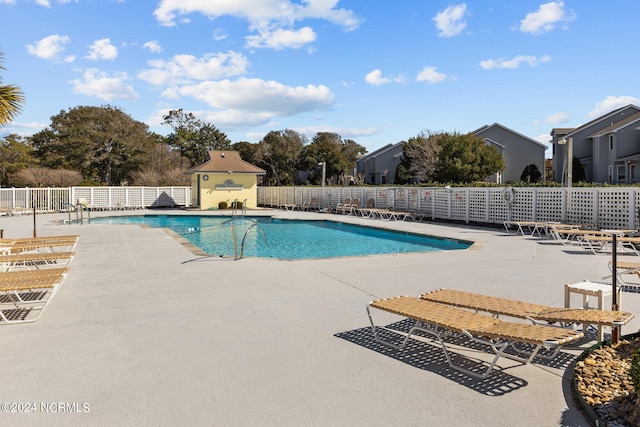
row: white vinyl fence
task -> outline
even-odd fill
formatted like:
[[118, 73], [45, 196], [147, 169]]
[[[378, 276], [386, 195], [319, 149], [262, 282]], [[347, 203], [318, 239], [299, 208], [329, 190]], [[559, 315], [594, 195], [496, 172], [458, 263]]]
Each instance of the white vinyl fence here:
[[640, 204], [640, 187], [601, 187], [579, 188], [553, 187], [546, 188], [510, 187], [481, 188], [475, 187], [433, 188], [417, 187], [258, 187], [258, 206], [279, 207], [286, 205], [301, 205], [314, 198], [322, 208], [331, 208], [347, 199], [359, 199], [362, 207], [372, 200], [376, 208], [389, 208], [401, 211], [412, 211], [427, 219], [458, 221], [469, 223], [501, 224], [505, 221], [556, 221], [580, 224], [591, 224], [608, 229], [638, 229], [638, 208]]
[[32, 211], [45, 212], [67, 211], [80, 204], [88, 208], [108, 210], [117, 209], [131, 209], [182, 206], [189, 206], [191, 201], [191, 187], [71, 187], [67, 188], [0, 188], [0, 212], [7, 214], [14, 214]]

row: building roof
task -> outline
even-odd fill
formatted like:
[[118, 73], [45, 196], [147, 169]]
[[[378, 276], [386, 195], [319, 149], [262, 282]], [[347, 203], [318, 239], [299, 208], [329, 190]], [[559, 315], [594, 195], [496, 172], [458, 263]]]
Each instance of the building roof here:
[[199, 173], [239, 173], [265, 175], [266, 171], [241, 159], [240, 155], [237, 151], [229, 150], [212, 150], [208, 152], [209, 160], [199, 165], [193, 167], [187, 171], [188, 174]]
[[[546, 145], [535, 140], [509, 128], [505, 126], [498, 123], [494, 123], [490, 125], [485, 125], [471, 132], [476, 135], [481, 136], [480, 134], [489, 129], [493, 127], [499, 127], [511, 133], [527, 140], [530, 142], [546, 149]], [[491, 141], [494, 142], [496, 141]]]
[[632, 124], [636, 123], [640, 121], [640, 112], [632, 115], [624, 119], [612, 124], [609, 126], [599, 130], [589, 136], [589, 138], [597, 137], [602, 136], [609, 133], [614, 133], [621, 129], [622, 129]]
[[[619, 108], [596, 118], [576, 128], [568, 134], [569, 136], [579, 131], [584, 129], [597, 123], [605, 120], [610, 121], [610, 127], [616, 124], [615, 118], [620, 115], [624, 116], [625, 110], [636, 110], [636, 112], [640, 112], [640, 107], [632, 104], [627, 105]], [[632, 113], [633, 116], [635, 113]]]
[[553, 128], [551, 131], [551, 135], [565, 135], [570, 133], [576, 130], [576, 128], [572, 128], [574, 127], [570, 128]]

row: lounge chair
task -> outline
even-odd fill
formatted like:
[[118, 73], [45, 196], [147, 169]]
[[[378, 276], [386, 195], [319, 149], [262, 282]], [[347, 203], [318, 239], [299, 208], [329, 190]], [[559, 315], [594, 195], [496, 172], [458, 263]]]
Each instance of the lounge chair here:
[[[601, 232], [604, 234], [587, 234], [579, 235], [577, 238], [581, 246], [586, 250], [588, 250], [595, 254], [597, 253], [606, 251], [613, 242], [612, 232]], [[637, 247], [640, 246], [640, 237], [616, 236], [616, 244], [623, 250], [628, 251], [640, 256], [640, 252]]]
[[[66, 268], [52, 269], [44, 275], [42, 271], [0, 272], [0, 324], [8, 324], [34, 322], [39, 318], [61, 285], [67, 272]], [[38, 311], [37, 316], [29, 316], [34, 311]]]
[[433, 302], [490, 313], [496, 317], [501, 315], [523, 319], [527, 319], [537, 324], [552, 324], [556, 323], [563, 327], [567, 327], [578, 324], [589, 324], [597, 326], [599, 329], [603, 327], [621, 327], [634, 318], [633, 314], [621, 311], [601, 310], [590, 310], [554, 307], [503, 298], [450, 289], [440, 289], [429, 293], [422, 294], [419, 298]]
[[347, 207], [351, 205], [351, 200], [350, 198], [346, 198], [342, 203], [338, 203], [335, 208], [334, 213], [339, 214], [337, 213], [343, 214], [347, 213], [346, 212]]
[[53, 252], [57, 251], [70, 252], [74, 251], [76, 245], [78, 240], [78, 236], [71, 235], [73, 236], [59, 236], [35, 238], [5, 239], [0, 239], [0, 253], [11, 254], [36, 251], [41, 252]]
[[345, 213], [349, 214], [350, 215], [357, 215], [360, 203], [360, 199], [358, 198], [354, 198], [349, 205], [344, 207]]
[[[631, 282], [624, 279], [623, 275], [634, 275], [640, 278], [640, 262], [632, 262], [616, 261], [616, 271], [614, 272], [612, 261], [608, 261], [608, 266], [612, 274], [616, 274], [618, 279], [626, 285], [623, 285], [623, 290], [630, 290], [629, 288], [633, 287], [634, 290], [640, 289], [640, 283], [636, 282]], [[603, 279], [610, 278], [611, 275], [603, 277]]]
[[34, 269], [39, 269], [43, 267], [66, 267], [71, 261], [75, 253], [73, 252], [53, 252], [49, 253], [25, 253], [5, 255], [0, 255], [0, 271], [10, 271], [17, 268]]
[[375, 200], [371, 198], [367, 200], [367, 204], [363, 207], [358, 208], [357, 212], [362, 216], [365, 217], [371, 217], [372, 211], [373, 210], [375, 210]]
[[318, 204], [316, 197], [312, 197], [308, 202], [304, 202], [302, 206], [302, 210], [305, 211], [315, 211], [317, 212], [320, 208]]
[[[502, 356], [527, 363], [537, 356], [544, 357], [538, 353], [541, 348], [554, 349], [553, 354], [544, 358], [554, 358], [561, 347], [566, 344], [580, 339], [584, 336], [582, 332], [569, 329], [523, 323], [506, 322], [494, 317], [476, 313], [467, 310], [414, 297], [403, 296], [373, 301], [366, 306], [373, 334], [376, 341], [395, 348], [403, 348], [415, 331], [421, 331], [435, 336], [439, 341], [449, 365], [453, 368], [473, 377], [483, 379], [490, 375], [498, 359]], [[474, 342], [489, 345], [496, 354], [484, 372], [471, 371], [453, 362], [442, 336], [450, 332], [460, 333]], [[371, 314], [371, 307], [415, 320], [415, 325], [409, 331], [402, 343], [398, 346], [380, 338]], [[522, 357], [505, 352], [509, 347], [526, 356]], [[533, 345], [533, 350], [527, 351], [519, 348], [518, 344]]]

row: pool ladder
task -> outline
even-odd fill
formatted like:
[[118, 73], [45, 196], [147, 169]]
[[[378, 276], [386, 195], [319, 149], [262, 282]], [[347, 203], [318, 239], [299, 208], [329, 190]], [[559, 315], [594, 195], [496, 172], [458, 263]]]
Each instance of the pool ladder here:
[[232, 202], [231, 206], [232, 210], [232, 216], [234, 217], [239, 215], [243, 217], [246, 216], [246, 209], [247, 199], [246, 199], [242, 202], [242, 206], [238, 215], [237, 211], [238, 212], [237, 206], [238, 202], [238, 199], [236, 199]]
[[[256, 220], [250, 219], [231, 218], [223, 223], [224, 226], [228, 224], [231, 226], [234, 246], [234, 260], [240, 259], [243, 257], [245, 241], [248, 234], [253, 228], [257, 228], [260, 233], [264, 239], [266, 245], [267, 239], [263, 229], [260, 226]], [[235, 225], [238, 224], [245, 224], [246, 221], [252, 223], [246, 229], [243, 236], [240, 246], [240, 252], [238, 255], [238, 248], [237, 235]]]
[[76, 205], [70, 204], [72, 203], [67, 203], [65, 206], [68, 212], [68, 224], [71, 224], [71, 212], [76, 212], [76, 223], [83, 224], [84, 222], [84, 217], [83, 213], [85, 209], [87, 212], [87, 219], [89, 224], [91, 220], [90, 210], [87, 205], [78, 202]]

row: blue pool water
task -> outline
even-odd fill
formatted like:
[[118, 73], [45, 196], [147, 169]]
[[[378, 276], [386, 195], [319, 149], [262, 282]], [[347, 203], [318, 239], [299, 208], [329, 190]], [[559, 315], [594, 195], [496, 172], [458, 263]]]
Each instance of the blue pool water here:
[[390, 254], [465, 249], [470, 246], [470, 242], [411, 234], [349, 224], [327, 220], [309, 221], [276, 219], [269, 217], [251, 217], [233, 220], [233, 226], [227, 222], [230, 217], [151, 215], [93, 218], [90, 223], [127, 224], [138, 224], [153, 227], [168, 227], [210, 255], [234, 256], [233, 234], [235, 230], [238, 254], [244, 236], [247, 230], [244, 247], [244, 257], [254, 257], [288, 259], [309, 259], [380, 254]]

